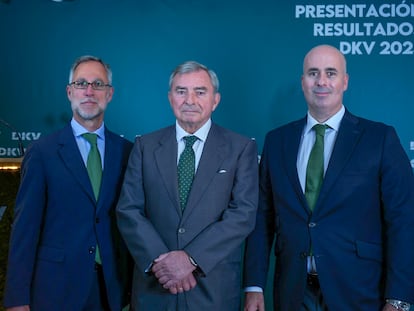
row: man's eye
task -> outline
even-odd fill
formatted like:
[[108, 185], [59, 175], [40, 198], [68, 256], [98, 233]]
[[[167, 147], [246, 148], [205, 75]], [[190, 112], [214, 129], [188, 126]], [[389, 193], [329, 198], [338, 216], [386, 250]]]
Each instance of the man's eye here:
[[327, 76], [329, 77], [333, 77], [336, 76], [336, 72], [327, 72]]
[[202, 96], [206, 94], [206, 92], [204, 91], [198, 91], [196, 92], [197, 96]]
[[176, 93], [179, 95], [184, 95], [185, 93], [185, 91], [183, 90], [176, 90]]
[[86, 87], [88, 86], [88, 82], [86, 81], [76, 81], [74, 82], [75, 86], [82, 87]]
[[95, 81], [91, 83], [92, 85], [92, 87], [101, 87], [105, 85], [103, 81], [96, 80], [98, 81]]

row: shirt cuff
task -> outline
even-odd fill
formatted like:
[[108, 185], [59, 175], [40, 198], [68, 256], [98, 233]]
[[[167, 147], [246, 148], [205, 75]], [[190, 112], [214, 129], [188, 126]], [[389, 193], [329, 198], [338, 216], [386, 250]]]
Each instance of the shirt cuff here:
[[147, 274], [151, 274], [152, 273], [151, 269], [152, 269], [154, 263], [152, 261], [147, 268], [146, 268], [144, 272]]
[[249, 286], [245, 288], [244, 291], [247, 292], [256, 292], [263, 293], [263, 289], [261, 287], [255, 286]]

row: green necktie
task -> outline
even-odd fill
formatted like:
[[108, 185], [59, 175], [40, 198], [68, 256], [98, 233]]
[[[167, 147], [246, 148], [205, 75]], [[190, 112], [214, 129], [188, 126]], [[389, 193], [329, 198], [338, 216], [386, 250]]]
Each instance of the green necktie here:
[[[87, 162], [87, 169], [93, 190], [96, 200], [98, 199], [100, 189], [102, 174], [102, 166], [101, 157], [97, 145], [97, 134], [91, 133], [86, 133], [81, 135], [90, 143], [91, 147], [88, 155]], [[102, 264], [99, 249], [97, 244], [96, 249], [95, 260], [98, 264]]]
[[315, 142], [310, 154], [308, 161], [306, 175], [306, 180], [305, 195], [309, 206], [312, 211], [316, 203], [323, 180], [324, 172], [324, 139], [325, 131], [328, 125], [316, 124], [313, 128], [316, 137]]
[[87, 169], [92, 186], [94, 194], [96, 199], [98, 199], [101, 182], [102, 174], [102, 166], [101, 157], [97, 145], [97, 134], [90, 133], [86, 133], [82, 135], [90, 144], [91, 146], [88, 156], [87, 161]]
[[183, 138], [185, 141], [185, 148], [181, 154], [178, 165], [178, 177], [179, 197], [180, 201], [181, 209], [184, 210], [186, 206], [188, 195], [190, 191], [195, 172], [195, 154], [192, 145], [199, 139], [195, 136], [187, 136]]

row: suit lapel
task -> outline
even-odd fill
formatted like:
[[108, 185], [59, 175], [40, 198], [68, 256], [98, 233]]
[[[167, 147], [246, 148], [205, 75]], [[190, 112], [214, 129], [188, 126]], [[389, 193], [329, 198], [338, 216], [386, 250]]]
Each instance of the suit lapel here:
[[226, 156], [228, 145], [219, 128], [213, 123], [205, 143], [198, 167], [196, 172], [188, 199], [187, 206], [184, 212], [184, 218], [190, 214], [191, 209], [195, 207], [208, 187], [210, 183], [216, 175], [219, 169], [221, 164]]
[[293, 126], [285, 129], [289, 132], [283, 136], [285, 140], [283, 144], [283, 153], [282, 155], [283, 159], [282, 163], [286, 163], [286, 172], [288, 176], [294, 190], [301, 203], [304, 210], [308, 213], [310, 213], [300, 182], [298, 175], [297, 168], [297, 157], [300, 144], [304, 127], [306, 122], [306, 118], [297, 121], [292, 124]]
[[121, 156], [122, 152], [122, 147], [118, 143], [115, 138], [114, 134], [109, 131], [105, 127], [105, 149], [104, 166], [101, 185], [97, 208], [97, 212], [101, 206], [110, 201], [106, 196], [109, 196], [112, 190], [106, 192], [106, 189], [112, 189], [117, 186], [113, 184], [113, 180], [115, 180], [119, 174], [120, 167], [122, 164], [122, 160]]
[[341, 122], [341, 123], [329, 163], [319, 197], [315, 208], [315, 212], [319, 212], [318, 206], [322, 206], [331, 189], [340, 175], [344, 167], [350, 158], [357, 144], [362, 133], [362, 131], [358, 126], [358, 119], [347, 111], [346, 112]]
[[178, 194], [177, 165], [177, 146], [175, 126], [166, 129], [166, 134], [160, 139], [159, 144], [160, 144], [159, 148], [155, 149], [154, 154], [155, 159], [158, 170], [172, 202], [174, 202], [175, 207], [178, 213], [181, 214], [181, 208], [179, 202]]
[[69, 124], [68, 126], [63, 129], [59, 138], [58, 139], [58, 144], [60, 145], [59, 154], [64, 164], [72, 174], [74, 179], [78, 182], [81, 187], [94, 202], [95, 200], [93, 191], [86, 168], [84, 164], [78, 147], [71, 128]]

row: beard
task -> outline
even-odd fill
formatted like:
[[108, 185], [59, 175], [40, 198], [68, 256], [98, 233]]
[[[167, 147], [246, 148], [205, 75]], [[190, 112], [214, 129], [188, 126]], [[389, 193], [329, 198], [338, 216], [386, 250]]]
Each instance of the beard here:
[[102, 108], [98, 106], [92, 111], [86, 111], [81, 108], [83, 107], [78, 107], [80, 106], [74, 108], [74, 113], [75, 113], [82, 119], [86, 121], [88, 121], [93, 120], [100, 117], [103, 113], [104, 112]]

